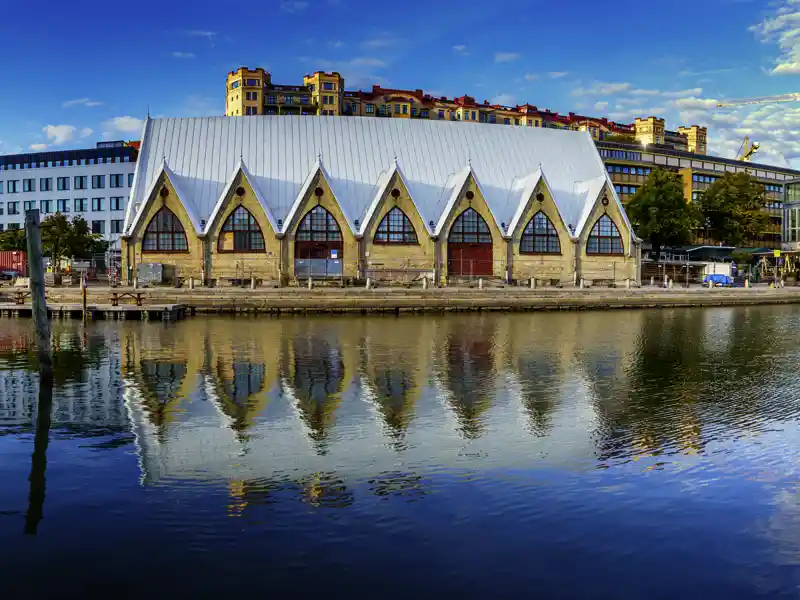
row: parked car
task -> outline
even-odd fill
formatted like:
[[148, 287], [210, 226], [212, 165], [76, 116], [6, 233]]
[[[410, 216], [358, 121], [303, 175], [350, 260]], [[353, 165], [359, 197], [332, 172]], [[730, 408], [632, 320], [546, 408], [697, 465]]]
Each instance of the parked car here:
[[12, 270], [6, 270], [4, 271], [0, 271], [0, 280], [10, 281], [22, 275], [20, 272]]
[[710, 274], [705, 276], [704, 280], [704, 284], [707, 285], [710, 281], [714, 287], [733, 287], [734, 281], [732, 277], [728, 275], [720, 274]]

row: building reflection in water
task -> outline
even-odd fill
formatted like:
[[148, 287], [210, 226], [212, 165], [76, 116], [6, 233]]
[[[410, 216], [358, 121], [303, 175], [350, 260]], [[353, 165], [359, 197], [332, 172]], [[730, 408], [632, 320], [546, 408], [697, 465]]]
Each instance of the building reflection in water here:
[[[401, 465], [440, 464], [483, 469], [482, 455], [503, 468], [527, 464], [532, 451], [545, 463], [572, 470], [638, 459], [653, 462], [673, 454], [705, 453], [708, 443], [740, 434], [760, 435], [773, 424], [800, 413], [798, 398], [764, 393], [765, 385], [784, 383], [790, 390], [790, 371], [775, 371], [775, 362], [791, 351], [791, 340], [772, 313], [790, 308], [638, 311], [606, 313], [377, 318], [261, 319], [256, 320], [194, 319], [174, 325], [135, 323], [60, 324], [53, 330], [64, 366], [54, 381], [53, 431], [85, 436], [113, 432], [123, 442], [135, 441], [143, 481], [205, 479], [227, 483], [232, 515], [277, 493], [290, 493], [313, 507], [351, 503], [357, 481], [377, 495], [416, 497], [424, 492], [420, 476]], [[7, 322], [0, 336], [0, 434], [24, 426], [32, 432], [37, 384], [29, 336], [19, 323]]]
[[336, 410], [341, 402], [345, 379], [345, 367], [340, 344], [334, 332], [320, 331], [320, 335], [314, 335], [313, 330], [306, 330], [295, 334], [284, 342], [282, 346], [284, 351], [281, 362], [281, 378], [285, 392], [292, 400], [302, 421], [307, 428], [308, 434], [319, 452], [325, 453], [328, 433], [334, 422]]
[[449, 404], [456, 416], [461, 434], [468, 439], [480, 438], [484, 430], [483, 417], [492, 404], [495, 393], [494, 369], [495, 353], [498, 349], [495, 338], [495, 320], [480, 317], [469, 327], [450, 327], [443, 344], [441, 372]]

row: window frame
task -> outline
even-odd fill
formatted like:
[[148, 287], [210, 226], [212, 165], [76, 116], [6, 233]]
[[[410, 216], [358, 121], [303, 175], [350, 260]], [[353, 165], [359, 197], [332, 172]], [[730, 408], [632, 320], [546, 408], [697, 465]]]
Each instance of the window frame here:
[[[219, 231], [217, 242], [217, 252], [231, 254], [235, 253], [240, 254], [262, 254], [267, 252], [266, 241], [262, 230], [255, 217], [248, 209], [241, 205], [237, 205], [228, 215]], [[224, 238], [223, 233], [232, 233], [234, 245], [233, 249], [226, 249], [222, 247]], [[248, 248], [236, 248], [237, 234], [247, 234]], [[237, 228], [236, 216], [238, 212], [240, 216], [246, 216], [247, 220], [247, 228]], [[252, 248], [253, 234], [260, 236], [262, 248]]]
[[[408, 246], [419, 245], [419, 240], [412, 222], [405, 212], [397, 206], [394, 206], [385, 214], [379, 223], [372, 240], [373, 244], [384, 245], [404, 245]], [[400, 219], [400, 229], [392, 228], [392, 214]], [[403, 236], [403, 240], [393, 240], [392, 235], [399, 235]], [[379, 235], [385, 236], [385, 239], [379, 239]], [[385, 231], [380, 229], [386, 224]], [[413, 235], [413, 240], [408, 237]], [[394, 225], [397, 225], [396, 218]]]
[[[295, 242], [302, 242], [331, 243], [333, 242], [340, 243], [344, 242], [343, 234], [337, 220], [333, 214], [324, 207], [318, 204], [307, 211], [299, 223], [295, 233]], [[326, 222], [324, 229], [316, 228], [312, 215], [315, 211], [318, 215], [320, 211], [324, 211]], [[314, 236], [314, 234], [321, 234], [325, 234], [324, 240]], [[309, 227], [306, 229], [303, 228], [308, 221]], [[338, 237], [331, 237], [332, 233], [338, 235]], [[308, 233], [308, 238], [303, 237]], [[335, 226], [335, 230], [332, 226]]]
[[[558, 231], [552, 221], [544, 211], [540, 209], [532, 216], [526, 225], [520, 238], [519, 247], [520, 254], [529, 255], [550, 255], [554, 256], [562, 254], [560, 239]], [[538, 232], [536, 220], [540, 216], [544, 218], [544, 233]], [[544, 250], [537, 250], [537, 240], [543, 240], [544, 244]], [[550, 250], [552, 240], [554, 240], [557, 250], [555, 251]], [[530, 251], [526, 247], [528, 242], [530, 242]]]
[[[165, 206], [157, 211], [150, 220], [145, 228], [141, 243], [141, 253], [146, 254], [189, 254], [188, 236], [182, 223], [175, 213]], [[171, 217], [171, 228], [163, 230], [159, 228], [159, 216], [164, 213]], [[167, 249], [161, 248], [162, 235], [171, 235], [173, 249]], [[185, 248], [175, 249], [175, 245], [176, 235], [182, 235], [185, 242]], [[155, 248], [146, 248], [149, 237], [154, 235], [155, 241]], [[155, 224], [155, 229], [151, 231], [151, 227]]]
[[[619, 229], [614, 220], [606, 213], [603, 213], [595, 222], [590, 230], [586, 240], [585, 252], [587, 256], [624, 256], [625, 248], [623, 238]], [[604, 220], [607, 220], [610, 225], [609, 234], [603, 234], [600, 227], [605, 224]], [[608, 239], [609, 250], [604, 252], [601, 248], [601, 242]], [[597, 250], [590, 250], [591, 243], [593, 239], [597, 240]], [[619, 240], [620, 250], [615, 252], [614, 244], [615, 240]]]
[[[490, 227], [484, 218], [473, 207], [468, 207], [459, 214], [454, 220], [448, 231], [447, 243], [470, 244], [484, 244], [488, 245], [493, 244], [493, 238]], [[472, 225], [471, 220], [473, 212], [476, 217], [474, 230], [468, 230], [463, 226], [466, 224]], [[475, 236], [475, 241], [469, 241], [465, 239], [465, 235]], [[456, 235], [460, 235], [462, 239], [456, 240], [452, 238]], [[488, 241], [480, 239], [482, 235], [488, 236]], [[481, 223], [486, 227], [485, 231], [481, 231]], [[461, 227], [460, 231], [456, 231], [457, 226]], [[468, 224], [467, 218], [471, 221]]]

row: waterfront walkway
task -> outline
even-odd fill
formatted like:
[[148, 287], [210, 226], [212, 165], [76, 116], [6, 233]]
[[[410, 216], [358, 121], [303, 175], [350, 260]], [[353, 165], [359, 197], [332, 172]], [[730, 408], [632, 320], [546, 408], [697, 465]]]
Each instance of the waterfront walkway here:
[[[591, 309], [638, 308], [779, 304], [800, 303], [800, 288], [773, 289], [766, 287], [722, 289], [711, 289], [700, 287], [670, 289], [646, 287], [635, 289], [568, 289], [548, 288], [532, 290], [524, 287], [510, 286], [484, 289], [468, 288], [395, 289], [391, 288], [366, 289], [362, 288], [261, 288], [254, 289], [230, 288], [198, 288], [192, 289], [161, 287], [141, 289], [144, 305], [179, 305], [187, 307], [187, 313], [338, 313], [342, 312], [371, 313], [474, 311], [584, 310]], [[48, 304], [81, 304], [81, 291], [75, 288], [48, 288]], [[89, 287], [87, 294], [88, 304], [108, 304], [111, 291], [105, 287]], [[132, 291], [128, 288], [115, 288], [117, 292]], [[0, 303], [7, 288], [1, 288]]]

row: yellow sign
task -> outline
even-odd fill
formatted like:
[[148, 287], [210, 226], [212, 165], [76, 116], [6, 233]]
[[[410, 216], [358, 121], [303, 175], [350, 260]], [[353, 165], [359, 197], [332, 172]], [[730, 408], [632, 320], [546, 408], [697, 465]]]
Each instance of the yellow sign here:
[[774, 250], [773, 252], [773, 256], [776, 258], [780, 257], [781, 255], [781, 251], [779, 250]]

